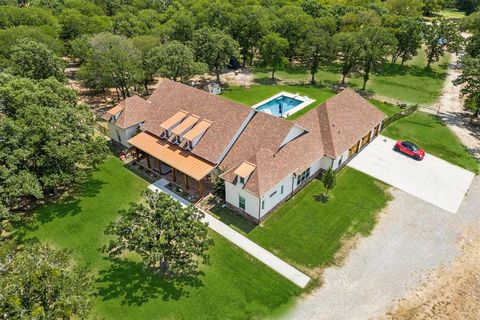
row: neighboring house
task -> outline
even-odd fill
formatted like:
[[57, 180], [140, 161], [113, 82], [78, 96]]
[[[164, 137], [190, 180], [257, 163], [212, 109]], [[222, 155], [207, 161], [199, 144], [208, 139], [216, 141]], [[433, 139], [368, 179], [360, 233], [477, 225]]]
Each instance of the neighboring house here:
[[[119, 132], [118, 141], [127, 146], [133, 146], [137, 152], [138, 160], [145, 159], [148, 168], [168, 177], [171, 182], [182, 185], [187, 191], [195, 189], [203, 197], [208, 175], [219, 174], [225, 182], [226, 204], [253, 221], [260, 222], [277, 206], [298, 191], [322, 170], [339, 168], [378, 135], [385, 115], [354, 91], [346, 89], [293, 122], [257, 111], [251, 108], [188, 86], [168, 80], [163, 80], [147, 101], [137, 97], [128, 98], [122, 103], [108, 111], [104, 117], [109, 123], [111, 133]], [[128, 141], [123, 140], [133, 135]]]

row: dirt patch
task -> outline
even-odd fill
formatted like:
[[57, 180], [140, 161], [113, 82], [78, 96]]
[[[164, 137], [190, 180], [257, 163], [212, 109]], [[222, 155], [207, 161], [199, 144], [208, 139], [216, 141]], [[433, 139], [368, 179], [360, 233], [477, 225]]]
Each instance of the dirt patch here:
[[394, 320], [401, 319], [480, 319], [480, 236], [478, 230], [467, 232], [461, 244], [462, 250], [462, 255], [455, 259], [451, 265], [441, 267], [428, 275], [427, 279], [423, 285], [400, 301], [394, 308], [387, 313], [386, 318]]

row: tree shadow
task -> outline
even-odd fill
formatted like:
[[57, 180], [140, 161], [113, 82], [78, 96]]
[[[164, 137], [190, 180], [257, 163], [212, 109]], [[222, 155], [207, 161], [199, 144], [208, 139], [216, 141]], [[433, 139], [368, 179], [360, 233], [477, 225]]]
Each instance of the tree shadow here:
[[323, 193], [322, 193], [318, 195], [314, 195], [314, 200], [317, 202], [323, 203], [327, 203], [329, 199], [330, 198]]
[[109, 268], [99, 271], [99, 276], [96, 280], [97, 288], [96, 296], [100, 297], [103, 301], [120, 298], [122, 304], [139, 306], [151, 300], [160, 297], [163, 301], [174, 300], [178, 300], [183, 297], [188, 297], [190, 288], [199, 288], [204, 285], [200, 278], [205, 273], [199, 272], [194, 276], [174, 277], [170, 277], [160, 274], [156, 274], [145, 268], [142, 263], [126, 259], [113, 258], [107, 257], [105, 259], [110, 261]]
[[[377, 73], [378, 76], [396, 76], [401, 75], [403, 76], [408, 74], [417, 77], [426, 77], [443, 80], [446, 76], [446, 72], [439, 72], [432, 69], [423, 68], [418, 66], [412, 65], [407, 65], [393, 64], [389, 63], [384, 66], [382, 70]], [[439, 69], [445, 70], [448, 64], [443, 64], [439, 65]]]
[[99, 179], [90, 178], [84, 183], [78, 186], [72, 195], [68, 196], [64, 199], [57, 201], [59, 202], [45, 203], [43, 204], [35, 210], [35, 214], [30, 218], [26, 220], [23, 220], [15, 224], [16, 234], [17, 239], [22, 242], [26, 240], [25, 238], [28, 233], [37, 229], [41, 225], [52, 221], [59, 218], [63, 218], [67, 216], [73, 216], [79, 214], [82, 210], [80, 204], [82, 198], [94, 197], [97, 196], [105, 182]]
[[276, 79], [272, 79], [271, 77], [264, 77], [260, 78], [254, 78], [253, 82], [257, 84], [264, 85], [274, 85], [278, 84], [279, 80], [275, 78]]

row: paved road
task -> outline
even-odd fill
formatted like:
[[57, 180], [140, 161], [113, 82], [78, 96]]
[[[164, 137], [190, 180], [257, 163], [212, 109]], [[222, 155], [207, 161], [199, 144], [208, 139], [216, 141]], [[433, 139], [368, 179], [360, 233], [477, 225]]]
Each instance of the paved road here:
[[[311, 279], [306, 275], [255, 243], [241, 234], [207, 213], [205, 212], [205, 217], [202, 222], [208, 223], [210, 228], [268, 266], [303, 289]], [[190, 202], [174, 193], [164, 186], [169, 183], [165, 179], [161, 179], [149, 186], [150, 190], [164, 192], [181, 203], [182, 205], [186, 206], [190, 205]]]
[[407, 292], [414, 289], [421, 283], [422, 277], [426, 272], [454, 259], [460, 252], [456, 244], [467, 225], [480, 220], [480, 176], [477, 175], [458, 213], [454, 215], [397, 189], [393, 190], [394, 199], [382, 215], [376, 227], [370, 236], [360, 240], [357, 246], [347, 257], [343, 266], [329, 268], [324, 272], [324, 285], [308, 299], [299, 302], [286, 318], [298, 320], [337, 319], [368, 319], [382, 316], [389, 307], [398, 299], [404, 297]]
[[392, 151], [396, 140], [380, 136], [373, 141], [353, 159], [349, 162], [348, 166], [363, 172], [410, 194], [452, 213], [456, 213], [474, 177], [473, 173], [460, 167], [456, 166], [430, 154], [426, 154], [425, 158], [421, 161], [417, 161], [398, 152]]

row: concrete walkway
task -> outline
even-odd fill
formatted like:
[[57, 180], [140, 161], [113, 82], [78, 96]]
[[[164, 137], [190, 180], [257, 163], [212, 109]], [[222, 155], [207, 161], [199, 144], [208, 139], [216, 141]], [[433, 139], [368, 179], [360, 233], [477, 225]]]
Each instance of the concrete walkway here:
[[[244, 236], [204, 211], [205, 216], [203, 222], [207, 223], [210, 228], [268, 266], [303, 289], [311, 279], [306, 275], [282, 260]], [[167, 194], [181, 203], [182, 205], [187, 206], [192, 204], [165, 187], [168, 183], [166, 179], [161, 179], [147, 187], [150, 189], [157, 192], [159, 191]]]

